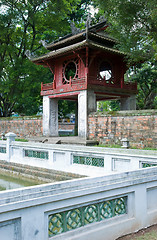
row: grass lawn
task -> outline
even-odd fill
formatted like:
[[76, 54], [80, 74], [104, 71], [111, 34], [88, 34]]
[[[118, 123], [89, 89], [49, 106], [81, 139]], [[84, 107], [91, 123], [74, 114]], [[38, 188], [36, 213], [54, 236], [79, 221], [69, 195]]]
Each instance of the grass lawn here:
[[157, 240], [157, 225], [154, 225], [148, 228], [144, 229], [141, 230], [136, 233], [130, 234], [126, 236], [118, 238], [117, 240]]
[[[95, 145], [95, 147], [100, 147], [113, 148], [122, 148], [122, 146], [117, 144], [113, 145], [108, 144], [104, 145], [105, 144], [98, 144], [100, 145]], [[157, 150], [156, 148], [152, 148], [148, 147], [144, 148], [131, 147], [128, 149], [134, 149], [147, 150]]]

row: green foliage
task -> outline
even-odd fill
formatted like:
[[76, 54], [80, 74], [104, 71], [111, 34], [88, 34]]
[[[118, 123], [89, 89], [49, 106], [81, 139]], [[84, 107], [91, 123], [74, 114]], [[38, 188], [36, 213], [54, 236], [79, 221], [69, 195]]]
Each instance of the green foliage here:
[[109, 24], [108, 32], [119, 41], [118, 42], [116, 47], [122, 51], [128, 53], [127, 58], [128, 66], [134, 65], [131, 69], [129, 78], [125, 78], [125, 80], [137, 81], [138, 85], [137, 105], [138, 109], [157, 108], [157, 78], [156, 74], [157, 66], [156, 62], [157, 60], [157, 15], [156, 0], [115, 0], [116, 1], [108, 0], [103, 1], [99, 0], [93, 1], [98, 4], [100, 8], [98, 15], [104, 14]]
[[25, 51], [28, 50], [37, 54], [41, 54], [45, 52], [44, 48], [39, 44], [39, 40], [44, 39], [51, 41], [55, 40], [57, 38], [66, 34], [70, 31], [70, 25], [68, 21], [68, 14], [75, 10], [76, 4], [80, 0], [57, 0], [53, 1], [49, 0], [45, 1], [41, 0], [35, 1], [30, 0], [24, 1], [0, 0], [0, 116], [6, 117], [11, 115], [13, 111], [15, 112], [27, 114], [35, 114], [41, 104], [40, 91], [40, 82], [50, 82], [52, 75], [48, 69], [44, 69], [29, 62], [25, 55]]
[[133, 79], [134, 80], [138, 82], [138, 88], [137, 101], [137, 105], [138, 109], [157, 109], [157, 62], [153, 63], [147, 62], [143, 64], [142, 64], [140, 68], [136, 69], [136, 74], [132, 77]]
[[100, 101], [96, 104], [98, 104], [98, 112], [107, 112], [111, 110], [110, 106], [110, 102], [108, 101]]
[[130, 67], [125, 75], [125, 81], [135, 81], [137, 82], [138, 92], [136, 99], [137, 99], [137, 109], [157, 109], [157, 61], [148, 61], [142, 64], [140, 63], [132, 67]]
[[91, 12], [90, 8], [95, 6], [94, 2], [92, 2], [89, 0], [81, 0], [81, 1], [77, 3], [77, 6], [74, 11], [72, 11], [69, 15], [69, 19], [75, 23], [76, 27], [81, 28], [79, 29], [84, 29], [86, 25], [87, 19], [90, 18], [90, 24], [94, 24], [97, 23], [98, 19], [96, 15], [94, 17], [93, 14]]
[[118, 100], [114, 100], [112, 101], [102, 101], [98, 102], [98, 112], [106, 112], [119, 111], [120, 109], [120, 102]]
[[67, 114], [75, 113], [76, 103], [75, 101], [69, 101], [63, 100], [59, 100], [58, 103], [59, 114], [59, 118], [66, 118], [67, 116]]
[[156, 0], [131, 0], [133, 1], [125, 0], [114, 0], [116, 1], [108, 0], [103, 1], [99, 0], [95, 0], [94, 2], [98, 3], [102, 12], [104, 12], [105, 16], [110, 24], [109, 30], [111, 34], [119, 40], [119, 48], [124, 51], [129, 52], [132, 61], [136, 62], [142, 59], [143, 60], [157, 57], [157, 15]]

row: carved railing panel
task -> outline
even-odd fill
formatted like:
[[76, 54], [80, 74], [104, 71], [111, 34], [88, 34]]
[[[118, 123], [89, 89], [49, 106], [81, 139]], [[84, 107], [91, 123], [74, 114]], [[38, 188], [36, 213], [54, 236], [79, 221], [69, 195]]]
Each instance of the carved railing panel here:
[[104, 158], [98, 157], [82, 156], [77, 155], [73, 155], [73, 163], [76, 164], [88, 165], [98, 167], [104, 167]]
[[0, 153], [6, 153], [6, 147], [0, 147]]
[[49, 215], [48, 220], [48, 236], [49, 238], [56, 235], [87, 225], [95, 222], [99, 222], [109, 218], [112, 218], [116, 216], [122, 215], [127, 213], [127, 196], [123, 196], [115, 199], [107, 200], [101, 200], [95, 203], [92, 203], [88, 205], [75, 208], [76, 209], [70, 209], [67, 211], [59, 212]]

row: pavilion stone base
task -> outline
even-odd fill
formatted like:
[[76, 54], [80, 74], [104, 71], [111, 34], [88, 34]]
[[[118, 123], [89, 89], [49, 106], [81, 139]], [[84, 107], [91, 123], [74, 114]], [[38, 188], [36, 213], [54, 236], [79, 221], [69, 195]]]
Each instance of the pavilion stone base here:
[[[87, 139], [88, 135], [88, 129], [87, 131], [88, 124], [87, 122], [88, 116], [91, 112], [95, 112], [96, 110], [96, 96], [93, 91], [89, 91], [85, 90], [79, 93], [78, 98], [78, 136], [81, 138]], [[47, 96], [44, 96], [43, 99], [43, 135], [48, 137], [49, 136], [58, 136], [58, 100], [56, 99], [52, 99]]]
[[[92, 91], [82, 90], [78, 95], [78, 136], [81, 138], [87, 139], [88, 137], [88, 115], [93, 112], [96, 112], [97, 107], [96, 100], [96, 94]], [[44, 96], [43, 99], [43, 135], [49, 137], [54, 136], [58, 136], [58, 102], [57, 98], [53, 99], [48, 97], [49, 96]], [[133, 95], [130, 97], [121, 99], [121, 110], [136, 110], [136, 97], [137, 96]]]
[[121, 108], [120, 106], [121, 110], [136, 110], [136, 95], [133, 95], [127, 98], [122, 98], [121, 101]]
[[95, 112], [97, 107], [96, 106], [96, 96], [93, 91], [89, 91], [85, 90], [84, 91], [80, 91], [82, 92], [78, 95], [78, 136], [86, 139], [88, 136], [88, 132], [87, 128], [88, 124], [87, 122], [88, 116], [91, 112]]
[[43, 99], [43, 135], [46, 136], [58, 136], [58, 99], [52, 99], [47, 96], [44, 96]]

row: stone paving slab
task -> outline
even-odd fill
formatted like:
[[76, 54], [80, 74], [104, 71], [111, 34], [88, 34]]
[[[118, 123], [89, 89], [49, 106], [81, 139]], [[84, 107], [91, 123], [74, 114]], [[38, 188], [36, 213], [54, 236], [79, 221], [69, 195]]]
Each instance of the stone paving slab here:
[[76, 136], [71, 136], [67, 137], [50, 137], [46, 138], [46, 137], [37, 138], [33, 138], [29, 139], [30, 142], [34, 142], [39, 143], [44, 142], [45, 146], [51, 144], [55, 145], [53, 147], [55, 148], [67, 150], [73, 148], [78, 151], [82, 151], [86, 152], [88, 151], [92, 152], [107, 153], [111, 153], [115, 154], [118, 153], [132, 155], [141, 155], [146, 156], [144, 155], [151, 156], [157, 156], [157, 150], [152, 150], [132, 149], [115, 148], [99, 147], [94, 146], [98, 144], [98, 142], [97, 141], [87, 140], [80, 138]]
[[80, 138], [77, 136], [66, 136], [64, 137], [39, 137], [29, 138], [28, 140], [31, 142], [40, 142], [44, 143], [59, 144], [74, 144], [78, 145], [91, 146], [98, 145], [98, 141], [92, 140], [88, 140]]

